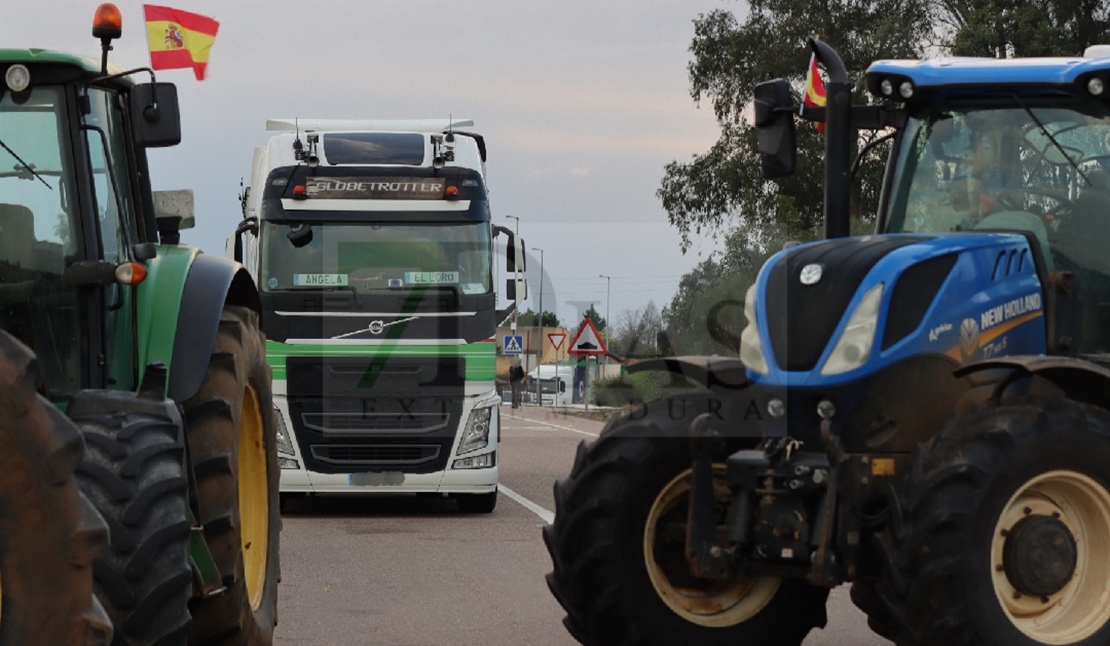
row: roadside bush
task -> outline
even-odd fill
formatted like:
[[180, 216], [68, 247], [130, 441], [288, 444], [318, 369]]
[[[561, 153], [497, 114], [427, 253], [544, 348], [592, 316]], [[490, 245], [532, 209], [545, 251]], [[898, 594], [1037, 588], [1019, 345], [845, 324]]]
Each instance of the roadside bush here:
[[695, 384], [682, 377], [664, 372], [649, 372], [628, 375], [624, 374], [612, 379], [595, 381], [591, 385], [591, 403], [598, 406], [629, 407], [679, 392], [700, 388]]

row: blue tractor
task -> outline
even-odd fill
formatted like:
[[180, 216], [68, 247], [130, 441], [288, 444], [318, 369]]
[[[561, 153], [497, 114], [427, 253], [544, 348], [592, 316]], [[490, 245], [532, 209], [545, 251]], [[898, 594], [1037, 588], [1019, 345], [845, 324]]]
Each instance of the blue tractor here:
[[[1104, 645], [1110, 643], [1110, 347], [1110, 47], [1092, 47], [1085, 57], [999, 60], [974, 58], [875, 62], [865, 74], [872, 105], [853, 105], [845, 66], [832, 47], [814, 38], [809, 44], [829, 76], [827, 108], [799, 107], [786, 80], [765, 82], [755, 89], [754, 113], [764, 176], [781, 177], [794, 171], [796, 116], [826, 123], [825, 240], [786, 248], [767, 262], [743, 302], [747, 326], [735, 340], [739, 357], [677, 357], [643, 362], [630, 369], [678, 372], [702, 387], [645, 404], [611, 419], [597, 440], [580, 446], [570, 477], [555, 484], [556, 517], [543, 533], [554, 564], [548, 585], [568, 613], [564, 624], [582, 644], [707, 644], [796, 646], [825, 621], [828, 591], [846, 582], [873, 630], [900, 645]], [[848, 236], [853, 151], [864, 129], [892, 142], [873, 236]]]

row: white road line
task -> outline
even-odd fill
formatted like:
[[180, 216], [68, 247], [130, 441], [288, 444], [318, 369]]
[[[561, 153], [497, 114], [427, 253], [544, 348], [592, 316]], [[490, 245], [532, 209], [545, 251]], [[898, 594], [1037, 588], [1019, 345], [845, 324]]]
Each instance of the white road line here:
[[510, 489], [503, 484], [498, 483], [498, 489], [499, 491], [534, 513], [547, 523], [550, 524], [554, 522], [554, 513], [547, 510]]
[[[569, 427], [533, 419], [521, 418], [516, 419], [527, 419], [527, 421], [534, 423], [543, 424], [547, 426], [576, 433], [593, 437], [598, 437], [598, 434], [580, 430]], [[507, 428], [512, 429], [512, 426]]]

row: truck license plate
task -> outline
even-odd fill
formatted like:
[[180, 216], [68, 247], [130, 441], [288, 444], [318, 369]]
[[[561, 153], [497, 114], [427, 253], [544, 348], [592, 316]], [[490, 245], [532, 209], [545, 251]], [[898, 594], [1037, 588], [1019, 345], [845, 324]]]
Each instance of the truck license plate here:
[[349, 484], [353, 486], [369, 486], [400, 485], [404, 483], [405, 479], [405, 474], [401, 472], [386, 472], [378, 473], [372, 472], [370, 473], [355, 473], [349, 474]]

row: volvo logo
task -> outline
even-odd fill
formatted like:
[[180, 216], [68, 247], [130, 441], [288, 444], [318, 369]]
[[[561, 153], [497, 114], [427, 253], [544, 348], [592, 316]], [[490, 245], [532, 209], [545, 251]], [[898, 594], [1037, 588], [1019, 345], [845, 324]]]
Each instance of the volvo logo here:
[[822, 276], [823, 268], [821, 264], [808, 264], [802, 268], [800, 276], [800, 282], [804, 285], [813, 285], [819, 282]]
[[385, 328], [385, 323], [381, 320], [375, 320], [370, 323], [366, 330], [375, 335], [381, 334]]

